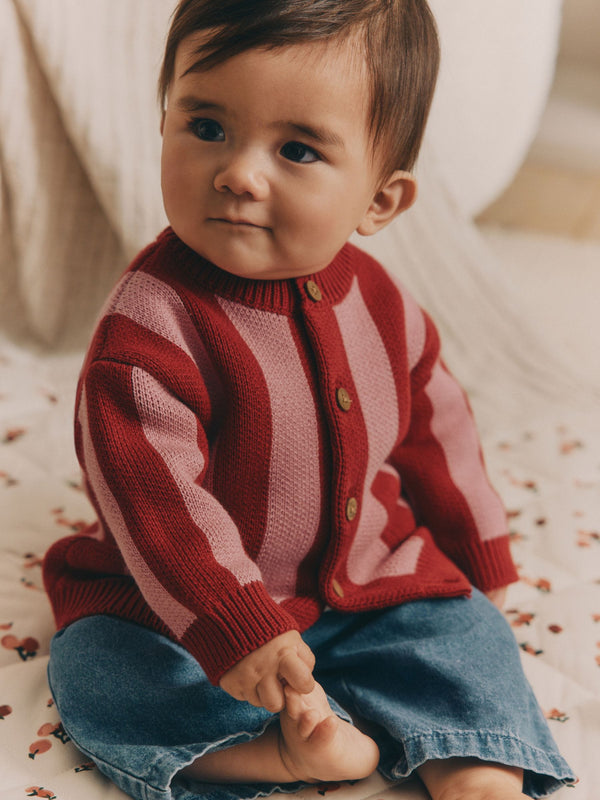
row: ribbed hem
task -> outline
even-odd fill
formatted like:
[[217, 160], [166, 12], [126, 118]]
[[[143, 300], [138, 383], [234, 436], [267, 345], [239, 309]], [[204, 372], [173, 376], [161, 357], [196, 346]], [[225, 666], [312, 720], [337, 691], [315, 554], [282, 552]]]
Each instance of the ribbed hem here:
[[99, 615], [112, 616], [147, 627], [176, 641], [172, 632], [150, 608], [131, 578], [121, 577], [104, 578], [92, 580], [76, 580], [70, 576], [52, 583], [50, 597], [58, 631], [82, 618]]
[[515, 737], [486, 731], [448, 731], [430, 733], [408, 737], [403, 741], [404, 754], [390, 769], [380, 765], [380, 772], [390, 780], [397, 780], [408, 776], [426, 761], [434, 759], [446, 759], [454, 757], [471, 757], [486, 761], [524, 769], [523, 792], [536, 800], [548, 796], [562, 787], [576, 782], [576, 777], [572, 772], [567, 763], [558, 753], [549, 753], [533, 746]]

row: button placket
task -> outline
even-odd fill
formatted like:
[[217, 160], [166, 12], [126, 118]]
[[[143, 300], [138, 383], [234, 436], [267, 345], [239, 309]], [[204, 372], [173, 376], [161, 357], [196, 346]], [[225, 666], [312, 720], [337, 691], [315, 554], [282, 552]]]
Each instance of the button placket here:
[[[355, 404], [352, 394], [354, 387], [347, 363], [345, 349], [338, 350], [337, 328], [330, 332], [331, 318], [335, 313], [329, 298], [314, 280], [306, 279], [298, 285], [310, 303], [303, 308], [309, 342], [318, 341], [316, 349], [318, 377], [324, 387], [328, 385], [327, 393], [330, 399], [323, 409], [326, 422], [340, 461], [346, 468], [342, 470], [343, 480], [340, 485], [334, 480], [333, 493], [336, 499], [332, 511], [334, 515], [335, 539], [343, 542], [347, 534], [343, 529], [348, 527], [348, 534], [359, 512], [359, 501], [353, 494], [359, 487], [356, 483], [358, 476], [353, 476], [353, 441], [357, 431], [349, 413]], [[328, 551], [322, 567], [328, 576], [328, 592], [333, 601], [337, 600], [345, 602], [346, 590], [339, 577], [334, 577], [339, 566], [333, 556], [335, 551], [332, 544]]]

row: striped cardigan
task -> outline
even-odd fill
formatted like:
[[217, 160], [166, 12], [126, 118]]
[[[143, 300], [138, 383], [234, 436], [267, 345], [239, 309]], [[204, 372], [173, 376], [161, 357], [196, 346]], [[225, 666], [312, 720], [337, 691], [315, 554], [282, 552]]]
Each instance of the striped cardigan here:
[[193, 654], [214, 683], [242, 657], [287, 629], [303, 630], [315, 622], [326, 605], [349, 612], [380, 608], [414, 599], [469, 594], [471, 582], [486, 591], [515, 580], [502, 505], [487, 480], [473, 419], [464, 395], [440, 361], [437, 330], [407, 292], [368, 255], [347, 244], [326, 269], [312, 276], [280, 281], [256, 281], [235, 277], [203, 261], [168, 229], [134, 261], [110, 297], [94, 335], [79, 381], [76, 415], [76, 447], [88, 493], [99, 520], [86, 530], [52, 545], [44, 562], [45, 581], [59, 627], [91, 614], [110, 614], [146, 625], [178, 641]]

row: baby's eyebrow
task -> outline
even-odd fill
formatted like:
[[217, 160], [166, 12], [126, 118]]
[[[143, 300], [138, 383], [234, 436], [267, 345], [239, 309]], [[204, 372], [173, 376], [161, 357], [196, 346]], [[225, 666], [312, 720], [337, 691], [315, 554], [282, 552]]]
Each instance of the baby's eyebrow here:
[[206, 101], [193, 95], [186, 95], [177, 99], [176, 104], [178, 109], [186, 113], [196, 113], [208, 111], [217, 111], [221, 113], [225, 111], [224, 107], [217, 103]]
[[278, 126], [284, 127], [295, 131], [312, 139], [319, 144], [326, 146], [336, 147], [343, 150], [345, 146], [344, 140], [334, 131], [324, 126], [316, 126], [290, 121], [280, 123], [277, 123]]

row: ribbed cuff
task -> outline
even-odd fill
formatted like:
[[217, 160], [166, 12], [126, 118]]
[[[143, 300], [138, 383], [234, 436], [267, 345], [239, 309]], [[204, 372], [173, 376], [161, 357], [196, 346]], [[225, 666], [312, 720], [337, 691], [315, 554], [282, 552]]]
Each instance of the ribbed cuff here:
[[290, 630], [298, 630], [298, 624], [294, 618], [274, 602], [261, 583], [253, 583], [247, 585], [206, 612], [188, 629], [180, 641], [200, 663], [212, 684], [217, 685], [224, 674], [244, 657], [277, 636]]
[[454, 562], [477, 588], [484, 592], [503, 587], [518, 581], [518, 574], [510, 552], [509, 536], [508, 535], [482, 542], [463, 543], [460, 552], [450, 556]]

